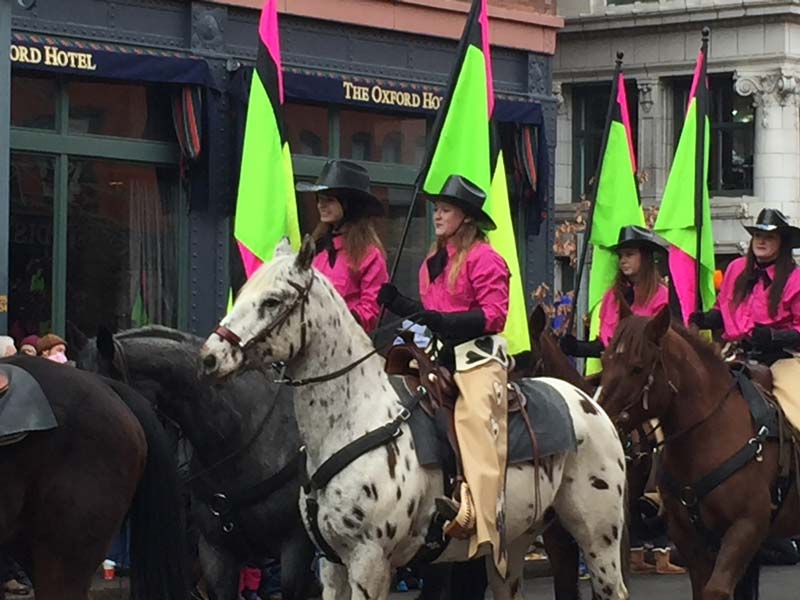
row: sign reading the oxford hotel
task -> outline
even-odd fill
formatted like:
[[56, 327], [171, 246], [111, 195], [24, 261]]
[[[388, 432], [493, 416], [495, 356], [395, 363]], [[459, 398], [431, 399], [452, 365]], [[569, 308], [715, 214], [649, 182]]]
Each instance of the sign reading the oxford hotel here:
[[376, 84], [371, 86], [359, 85], [349, 81], [343, 81], [342, 86], [345, 96], [345, 100], [356, 102], [362, 102], [377, 105], [382, 105], [435, 111], [439, 109], [444, 96], [429, 91], [417, 92], [410, 91], [387, 89]]
[[84, 71], [95, 71], [97, 67], [92, 53], [67, 50], [54, 46], [44, 46], [40, 47], [11, 44], [10, 49], [10, 58], [12, 63], [32, 65], [41, 65], [59, 68], [67, 68]]

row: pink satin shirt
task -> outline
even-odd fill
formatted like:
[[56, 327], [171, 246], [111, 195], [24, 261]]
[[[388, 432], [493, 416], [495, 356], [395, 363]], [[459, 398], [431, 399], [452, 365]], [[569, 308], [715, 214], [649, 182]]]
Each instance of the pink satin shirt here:
[[330, 280], [336, 290], [344, 299], [348, 308], [356, 317], [366, 332], [372, 331], [376, 325], [380, 310], [377, 299], [381, 285], [389, 281], [385, 255], [376, 247], [371, 245], [358, 269], [350, 269], [351, 262], [343, 248], [343, 236], [335, 236], [332, 241], [337, 251], [336, 260], [332, 268], [329, 263], [327, 251], [320, 252], [313, 260], [312, 265]]
[[[733, 341], [749, 337], [757, 324], [780, 330], [793, 329], [800, 331], [800, 269], [795, 268], [789, 276], [774, 318], [769, 313], [769, 288], [762, 279], [757, 282], [748, 296], [737, 307], [733, 299], [736, 280], [746, 267], [746, 257], [741, 257], [734, 260], [727, 268], [718, 297], [717, 305], [723, 315], [724, 329], [724, 338]], [[774, 279], [776, 266], [772, 265], [766, 268], [767, 275]]]
[[503, 258], [487, 242], [478, 242], [471, 247], [466, 256], [453, 286], [449, 286], [449, 276], [457, 249], [451, 244], [447, 245], [448, 261], [444, 270], [433, 282], [429, 281], [427, 258], [419, 270], [419, 285], [422, 304], [426, 309], [447, 313], [481, 309], [485, 318], [485, 333], [499, 333], [504, 329], [508, 313], [510, 272]]
[[[619, 304], [611, 287], [603, 297], [600, 310], [600, 325], [599, 338], [604, 346], [608, 345], [614, 334], [619, 323]], [[651, 317], [658, 313], [669, 301], [668, 288], [660, 283], [656, 291], [650, 299], [642, 304], [638, 299], [634, 290], [634, 302], [631, 307], [632, 313], [638, 316]]]

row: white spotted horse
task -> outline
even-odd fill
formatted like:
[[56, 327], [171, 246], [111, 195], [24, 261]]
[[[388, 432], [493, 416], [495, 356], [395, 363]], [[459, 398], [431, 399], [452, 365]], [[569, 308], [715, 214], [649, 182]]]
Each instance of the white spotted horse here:
[[[306, 526], [329, 560], [322, 561], [323, 600], [387, 600], [392, 569], [410, 562], [423, 546], [435, 512], [434, 499], [443, 493], [443, 471], [420, 466], [408, 422], [410, 408], [402, 404], [383, 368], [383, 362], [330, 283], [311, 268], [315, 244], [307, 235], [297, 255], [285, 241], [277, 247], [273, 260], [263, 266], [241, 290], [232, 310], [209, 337], [200, 355], [204, 374], [219, 381], [243, 368], [282, 363], [285, 380], [296, 387], [294, 406], [300, 433], [306, 447], [309, 482], [301, 493], [300, 504]], [[489, 556], [486, 567], [495, 600], [521, 600], [524, 556], [552, 508], [580, 545], [590, 570], [595, 597], [610, 600], [628, 599], [619, 555], [625, 516], [622, 496], [625, 483], [624, 454], [611, 419], [584, 393], [562, 380], [543, 378], [537, 380], [560, 395], [568, 408], [577, 442], [576, 451], [552, 456], [547, 474], [528, 463], [508, 470], [506, 485], [506, 536], [508, 552], [508, 576], [501, 578]], [[452, 540], [437, 561], [466, 561], [468, 542]]]

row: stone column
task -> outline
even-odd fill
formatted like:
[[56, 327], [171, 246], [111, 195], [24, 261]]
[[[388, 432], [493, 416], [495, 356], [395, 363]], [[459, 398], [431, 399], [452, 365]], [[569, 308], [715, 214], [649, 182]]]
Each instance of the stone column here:
[[665, 112], [663, 86], [658, 78], [637, 78], [639, 108], [638, 125], [638, 147], [636, 151], [638, 175], [641, 182], [640, 187], [640, 194], [643, 204], [648, 205], [655, 204], [659, 202], [663, 192], [670, 163], [671, 155], [665, 155], [666, 143], [664, 137], [665, 132], [664, 121]]
[[755, 216], [760, 208], [767, 206], [780, 209], [788, 216], [795, 218], [800, 217], [800, 124], [798, 120], [798, 93], [800, 86], [796, 75], [783, 68], [769, 73], [737, 72], [735, 76], [735, 90], [739, 95], [752, 97], [755, 108], [754, 171], [754, 194], [759, 205], [752, 207], [751, 213]]

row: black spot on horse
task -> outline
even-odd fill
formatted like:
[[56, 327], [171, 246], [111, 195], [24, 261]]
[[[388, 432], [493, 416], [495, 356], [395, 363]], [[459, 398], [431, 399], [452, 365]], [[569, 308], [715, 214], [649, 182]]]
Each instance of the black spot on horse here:
[[407, 514], [409, 517], [413, 514], [415, 507], [415, 503], [416, 505], [415, 499], [412, 499], [409, 503], [407, 509]]
[[370, 487], [365, 484], [362, 487], [363, 490], [367, 498], [372, 498], [372, 493]]
[[395, 479], [395, 472], [397, 461], [397, 455], [394, 443], [392, 443], [385, 446], [388, 456], [387, 460], [389, 473], [391, 479]]
[[365, 515], [363, 511], [360, 507], [357, 506], [352, 509], [352, 513], [355, 518], [359, 521], [363, 520]]
[[613, 526], [612, 527], [612, 535], [614, 539], [618, 539], [619, 535], [619, 530], [617, 526], [615, 525]]
[[399, 487], [398, 485], [396, 494], [397, 500], [400, 500], [402, 496], [402, 493], [400, 485]]
[[606, 570], [604, 566], [603, 568], [601, 565], [600, 569], [601, 573], [606, 574]]
[[371, 598], [367, 590], [359, 583], [357, 586], [359, 590], [364, 596], [367, 600], [371, 600]]
[[623, 492], [622, 487], [620, 484], [617, 484], [617, 490], [619, 495], [622, 496]]
[[395, 535], [397, 530], [396, 525], [392, 525], [391, 523], [387, 522], [385, 526], [386, 530], [386, 534], [389, 539], [393, 539]]
[[370, 486], [375, 500], [377, 501], [378, 499], [378, 494], [377, 489], [374, 483], [372, 483], [371, 486]]
[[618, 465], [623, 472], [625, 471], [625, 467], [623, 461], [620, 459], [618, 459]]
[[609, 489], [608, 483], [604, 480], [595, 476], [591, 476], [590, 479], [592, 486], [599, 490], [605, 490]]
[[342, 520], [344, 526], [348, 528], [353, 529], [357, 527], [357, 524], [351, 520], [347, 517], [343, 517]]
[[330, 414], [328, 419], [330, 428], [333, 429], [335, 424], [336, 420], [335, 416], [332, 414]]
[[407, 472], [411, 470], [410, 460], [408, 456], [406, 456], [404, 462]]
[[376, 535], [378, 539], [381, 539], [383, 537], [383, 533], [380, 527], [376, 528]]
[[609, 536], [605, 535], [603, 535], [603, 541], [607, 544], [605, 545], [611, 546], [613, 542], [612, 540]]
[[590, 558], [595, 559], [597, 558], [597, 556], [594, 552], [590, 552], [589, 554]]
[[597, 409], [592, 402], [585, 398], [581, 398], [580, 403], [581, 408], [583, 409], [585, 413], [595, 415], [599, 414]]
[[605, 597], [611, 598], [613, 593], [613, 589], [608, 585], [607, 585], [602, 588], [602, 592], [607, 596]]

